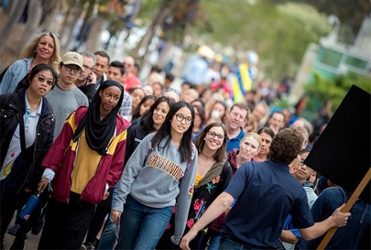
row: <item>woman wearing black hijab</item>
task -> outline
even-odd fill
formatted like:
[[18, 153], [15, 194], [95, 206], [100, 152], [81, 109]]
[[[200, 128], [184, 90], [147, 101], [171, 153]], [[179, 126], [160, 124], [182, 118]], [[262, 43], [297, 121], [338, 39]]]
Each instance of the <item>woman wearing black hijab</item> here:
[[102, 83], [95, 95], [89, 107], [81, 106], [68, 117], [60, 134], [48, 152], [42, 164], [45, 169], [39, 185], [41, 191], [48, 187], [48, 183], [52, 181], [52, 195], [48, 205], [45, 225], [39, 244], [39, 249], [79, 249], [83, 241], [96, 205], [106, 198], [120, 177], [123, 167], [126, 143], [126, 129], [131, 124], [118, 114], [123, 98], [123, 86], [117, 82], [109, 80]]

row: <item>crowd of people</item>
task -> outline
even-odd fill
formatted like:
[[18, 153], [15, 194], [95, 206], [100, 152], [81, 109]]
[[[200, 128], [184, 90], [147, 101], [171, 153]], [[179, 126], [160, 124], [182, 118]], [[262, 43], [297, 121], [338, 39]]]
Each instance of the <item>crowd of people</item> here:
[[[37, 249], [314, 249], [320, 244], [319, 238], [332, 227], [342, 227], [328, 244], [333, 249], [369, 248], [370, 206], [359, 199], [350, 212], [340, 212], [349, 197], [345, 190], [321, 176], [303, 162], [331, 117], [330, 104], [326, 105], [313, 122], [307, 120], [291, 109], [270, 108], [258, 90], [250, 91], [242, 102], [233, 102], [226, 79], [220, 84], [213, 77], [203, 83], [184, 81], [179, 89], [174, 86], [174, 76], [154, 66], [145, 81], [138, 79], [139, 65], [130, 55], [119, 61], [112, 61], [106, 51], [69, 51], [60, 56], [59, 37], [54, 31], [44, 30], [29, 41], [19, 59], [5, 69], [0, 78], [1, 138], [1, 166], [0, 179], [1, 201], [1, 249], [5, 249], [4, 239], [7, 232], [16, 235], [10, 249], [25, 249], [30, 234], [42, 234]], [[26, 219], [18, 216], [33, 195], [38, 197], [38, 203]], [[15, 226], [10, 224], [16, 213]]]

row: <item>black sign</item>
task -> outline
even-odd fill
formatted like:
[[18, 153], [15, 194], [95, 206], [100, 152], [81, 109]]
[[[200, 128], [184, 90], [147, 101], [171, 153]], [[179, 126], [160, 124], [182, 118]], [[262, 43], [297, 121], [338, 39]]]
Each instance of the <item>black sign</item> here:
[[[353, 85], [338, 108], [306, 159], [305, 164], [314, 169], [319, 173], [333, 182], [342, 187], [349, 192], [353, 192], [361, 181], [371, 166], [370, 161], [371, 156], [370, 147], [371, 142], [370, 138], [371, 95], [358, 87]], [[370, 181], [359, 197], [365, 202], [370, 203]]]

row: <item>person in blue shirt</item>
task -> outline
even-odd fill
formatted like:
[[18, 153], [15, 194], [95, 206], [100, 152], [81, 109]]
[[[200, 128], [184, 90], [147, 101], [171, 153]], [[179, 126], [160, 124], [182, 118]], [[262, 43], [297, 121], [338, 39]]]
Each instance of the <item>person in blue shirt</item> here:
[[[370, 204], [358, 199], [353, 206], [350, 211], [352, 215], [349, 219], [346, 226], [338, 229], [327, 245], [325, 249], [370, 249], [370, 236], [371, 214], [371, 209]], [[328, 187], [319, 196], [312, 208], [312, 212], [314, 221], [319, 221], [330, 215], [332, 210], [341, 204], [346, 203], [352, 195], [340, 187]], [[304, 242], [305, 249], [317, 249], [323, 238], [324, 237], [320, 237], [309, 242]]]
[[319, 237], [332, 227], [345, 226], [350, 213], [341, 213], [344, 204], [335, 210], [331, 216], [324, 220], [314, 224], [313, 218], [307, 202], [305, 191], [297, 180], [290, 174], [288, 165], [297, 157], [304, 139], [300, 132], [293, 128], [288, 128], [280, 131], [272, 141], [270, 156], [270, 160], [263, 162], [247, 162], [238, 169], [224, 192], [216, 198], [199, 220], [182, 239], [180, 247], [189, 250], [189, 243], [197, 234], [206, 225], [215, 219], [222, 213], [236, 200], [235, 204], [228, 214], [221, 232], [220, 249], [254, 249], [275, 248], [281, 233], [284, 222], [290, 212], [293, 219], [293, 225], [298, 228], [303, 238], [309, 240]]
[[240, 142], [243, 137], [244, 137], [245, 133], [243, 129], [244, 126], [247, 120], [250, 113], [250, 110], [246, 104], [242, 103], [235, 103], [227, 113], [225, 126], [227, 133], [227, 147], [226, 151], [229, 152], [233, 150], [234, 149], [239, 149], [240, 147]]

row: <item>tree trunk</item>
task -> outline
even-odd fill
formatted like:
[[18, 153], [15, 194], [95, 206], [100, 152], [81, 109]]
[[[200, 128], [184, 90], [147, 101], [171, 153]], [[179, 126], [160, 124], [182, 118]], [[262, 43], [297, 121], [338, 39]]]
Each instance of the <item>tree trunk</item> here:
[[59, 7], [60, 2], [57, 0], [43, 0], [42, 3], [43, 8], [47, 14], [46, 15], [43, 19], [41, 25], [40, 23], [40, 27], [48, 29], [55, 31], [57, 31], [57, 28], [60, 28], [55, 26], [56, 22], [55, 21], [56, 15]]
[[14, 0], [12, 1], [8, 1], [8, 2], [4, 10], [5, 13], [9, 15], [11, 13], [13, 13], [20, 1], [18, 0]]
[[100, 36], [104, 27], [104, 25], [105, 23], [103, 18], [98, 16], [93, 20], [91, 29], [87, 39], [85, 51], [94, 52], [97, 50], [100, 42]]
[[[83, 1], [83, 6], [80, 7], [81, 11], [82, 10], [80, 14], [81, 16], [81, 13], [84, 13], [84, 18], [82, 26], [80, 28], [77, 39], [78, 43], [77, 45], [74, 45], [73, 50], [79, 50], [81, 45], [85, 42], [84, 39], [84, 32], [86, 32], [86, 28], [88, 24], [89, 26], [89, 22], [91, 22], [91, 17], [94, 10], [95, 2], [95, 0], [90, 0], [88, 1]], [[70, 40], [72, 40], [72, 37], [70, 37]], [[77, 19], [75, 23], [76, 23], [78, 19]], [[68, 42], [67, 47], [69, 44]]]
[[11, 7], [10, 10], [9, 17], [7, 22], [3, 28], [0, 33], [0, 40], [1, 38], [0, 47], [0, 53], [1, 55], [9, 38], [15, 26], [20, 18], [27, 3], [27, 1], [21, 0], [14, 0], [9, 2], [13, 2]]
[[[74, 6], [69, 6], [66, 13], [64, 13], [64, 17], [62, 25], [62, 29], [59, 30], [59, 33], [61, 37], [61, 40], [65, 35], [66, 30], [69, 23], [70, 22], [68, 22], [74, 9]], [[62, 39], [61, 41], [61, 46], [62, 44]]]
[[21, 38], [18, 44], [18, 51], [22, 51], [27, 42], [28, 42], [35, 32], [39, 26], [39, 21], [40, 23], [42, 13], [42, 9], [41, 2], [38, 0], [30, 0], [29, 2], [27, 23], [26, 24]]
[[62, 47], [63, 52], [64, 51], [68, 49], [71, 42], [73, 38], [73, 33], [74, 27], [78, 21], [83, 11], [83, 8], [76, 6], [69, 16], [71, 16], [71, 20], [67, 20], [68, 24], [67, 26], [70, 27], [67, 29], [67, 33], [66, 31], [64, 31], [64, 35], [66, 35], [67, 39], [65, 43]]
[[[169, 8], [170, 10], [174, 4], [175, 1], [172, 1], [169, 5], [168, 1], [164, 0], [163, 0], [156, 11], [152, 20], [153, 20], [151, 24], [148, 28], [145, 34], [137, 45], [132, 51], [131, 55], [135, 58], [138, 59], [138, 58], [143, 56], [144, 57], [148, 49], [148, 47], [157, 29], [158, 25], [162, 24], [169, 12]], [[139, 55], [139, 50], [142, 48], [146, 49], [145, 50], [144, 55]]]

